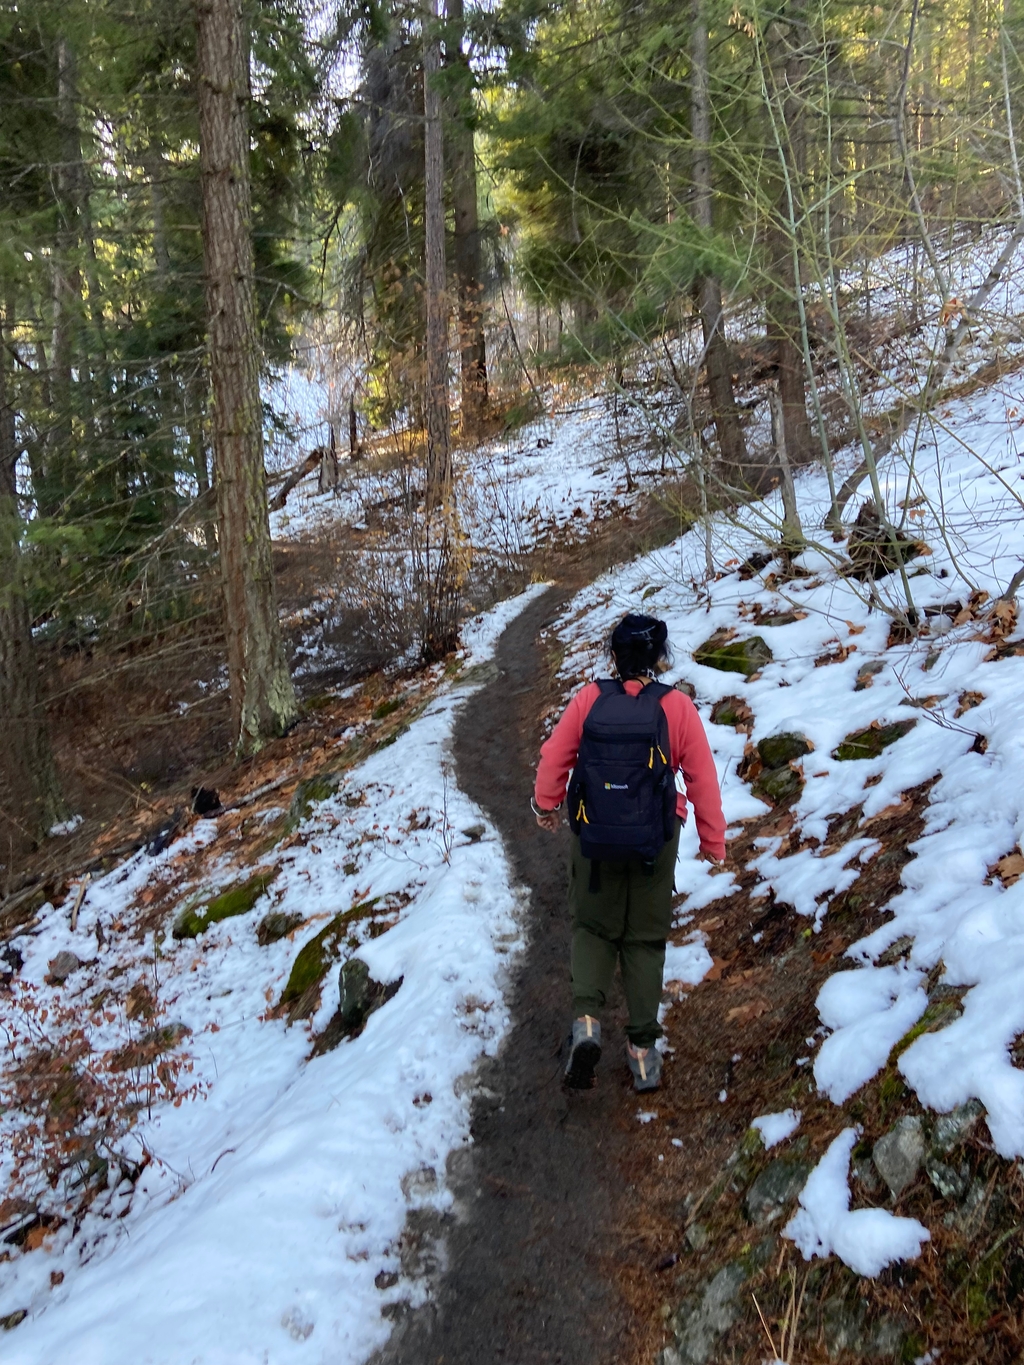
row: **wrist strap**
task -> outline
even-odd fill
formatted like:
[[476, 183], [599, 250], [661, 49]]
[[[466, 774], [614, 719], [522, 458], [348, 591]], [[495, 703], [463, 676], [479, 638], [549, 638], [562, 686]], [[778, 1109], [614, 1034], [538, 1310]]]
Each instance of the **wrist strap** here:
[[531, 809], [536, 816], [540, 817], [551, 814], [560, 809], [562, 803], [551, 810], [545, 810], [539, 807], [534, 797], [530, 796], [530, 803]]

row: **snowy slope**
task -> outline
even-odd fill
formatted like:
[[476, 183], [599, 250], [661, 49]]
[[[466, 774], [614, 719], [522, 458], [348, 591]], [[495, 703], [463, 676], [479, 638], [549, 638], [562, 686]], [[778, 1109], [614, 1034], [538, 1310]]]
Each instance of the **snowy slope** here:
[[[924, 1106], [945, 1112], [973, 1097], [984, 1103], [995, 1148], [1006, 1158], [1024, 1155], [1024, 1073], [1012, 1064], [1008, 1046], [1024, 1029], [1024, 881], [990, 875], [997, 861], [1018, 847], [1024, 827], [1024, 656], [993, 657], [1016, 637], [1015, 615], [987, 613], [1024, 560], [1023, 465], [1019, 451], [1024, 389], [1020, 376], [942, 408], [917, 439], [912, 469], [908, 451], [893, 454], [882, 474], [888, 513], [926, 541], [933, 552], [909, 563], [910, 585], [922, 624], [911, 640], [889, 644], [890, 619], [872, 603], [866, 586], [836, 572], [844, 548], [820, 530], [827, 505], [825, 478], [815, 471], [797, 479], [804, 530], [817, 544], [800, 557], [805, 576], [782, 581], [777, 560], [744, 582], [739, 565], [778, 534], [781, 508], [771, 502], [713, 522], [710, 549], [719, 572], [708, 580], [702, 530], [601, 579], [577, 597], [556, 628], [568, 643], [563, 673], [572, 686], [603, 669], [601, 642], [626, 609], [652, 612], [668, 620], [676, 663], [667, 678], [692, 681], [706, 723], [715, 700], [738, 693], [754, 712], [752, 742], [790, 730], [806, 735], [814, 749], [799, 765], [805, 784], [795, 807], [803, 847], [784, 855], [782, 838], [766, 839], [756, 862], [765, 894], [770, 888], [819, 932], [832, 899], [880, 849], [870, 832], [872, 818], [896, 805], [906, 790], [933, 778], [924, 830], [885, 925], [847, 950], [851, 968], [831, 976], [817, 1000], [825, 1038], [812, 1061], [818, 1088], [838, 1105], [876, 1074], [928, 1005], [924, 978], [938, 967], [944, 984], [968, 988], [962, 1014], [945, 1028], [919, 1036], [899, 1057], [900, 1070]], [[843, 1219], [850, 1197], [844, 1181], [851, 1141], [840, 1133], [822, 1176], [805, 1194], [824, 1201], [791, 1231], [808, 1253], [833, 1238], [837, 1255], [851, 1244]], [[695, 663], [691, 653], [721, 628], [766, 640], [774, 658], [749, 679]], [[730, 727], [707, 723], [731, 825], [766, 809], [736, 772], [747, 738]], [[694, 861], [696, 834], [684, 830], [677, 886], [688, 891], [690, 913], [731, 892], [734, 878]], [[871, 724], [914, 720], [913, 729], [876, 758], [839, 761], [833, 752], [848, 734]], [[872, 1272], [920, 1245], [920, 1227], [907, 1228], [888, 1216], [869, 1256]], [[839, 852], [821, 850], [831, 818], [862, 804], [861, 828]], [[877, 583], [880, 600], [896, 605], [901, 587], [896, 574]], [[909, 946], [895, 964], [875, 965], [883, 950], [905, 939]], [[859, 691], [854, 688], [864, 665], [877, 667]], [[761, 617], [785, 614], [788, 624], [757, 624]]]
[[[135, 931], [149, 888], [180, 872], [195, 848], [216, 838], [215, 820], [154, 858], [143, 854], [91, 886], [73, 934], [65, 910], [47, 908], [38, 927], [14, 941], [25, 962], [4, 1007], [8, 1025], [29, 1019], [35, 1034], [18, 1055], [56, 1036], [78, 1004], [93, 1058], [107, 1057], [142, 1030], [125, 1006], [131, 987], [148, 980], [158, 1001], [158, 1021], [185, 1024], [184, 1101], [158, 1096], [116, 1149], [144, 1166], [134, 1185], [114, 1174], [77, 1229], [56, 1227], [36, 1250], [15, 1253], [0, 1275], [0, 1317], [28, 1309], [28, 1317], [4, 1339], [4, 1361], [26, 1365], [73, 1359], [80, 1365], [361, 1361], [389, 1335], [380, 1309], [390, 1298], [416, 1296], [416, 1284], [401, 1280], [400, 1239], [410, 1206], [446, 1207], [445, 1159], [468, 1138], [470, 1076], [481, 1054], [494, 1052], [508, 1023], [502, 992], [507, 964], [518, 945], [517, 899], [496, 834], [454, 783], [448, 751], [454, 715], [473, 682], [443, 689], [406, 733], [346, 774], [337, 794], [317, 805], [281, 861], [277, 878], [248, 914], [217, 923], [194, 941], [157, 936], [158, 958], [139, 944]], [[354, 919], [341, 957], [358, 953], [377, 981], [402, 985], [356, 1038], [309, 1062], [309, 1027], [269, 1015], [299, 949], [337, 913], [376, 900], [373, 916]], [[539, 588], [476, 620], [467, 632], [467, 663], [485, 662], [500, 631]], [[270, 907], [303, 918], [302, 927], [276, 944], [258, 947], [254, 928]], [[61, 987], [47, 984], [48, 963], [63, 949], [88, 962]], [[312, 1027], [320, 1031], [337, 1006], [340, 963], [329, 974]], [[5, 1132], [3, 1176], [11, 1177], [12, 1144], [22, 1120], [11, 1110], [0, 1119]], [[221, 886], [239, 875], [223, 866]]]

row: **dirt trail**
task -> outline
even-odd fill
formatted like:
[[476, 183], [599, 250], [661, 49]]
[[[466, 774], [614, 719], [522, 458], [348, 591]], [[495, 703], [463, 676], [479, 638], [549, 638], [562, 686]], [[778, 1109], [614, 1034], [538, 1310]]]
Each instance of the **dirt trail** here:
[[520, 963], [510, 1003], [515, 1024], [497, 1060], [486, 1067], [472, 1122], [474, 1146], [450, 1165], [449, 1176], [461, 1213], [443, 1229], [448, 1264], [433, 1302], [403, 1323], [383, 1359], [403, 1365], [476, 1365], [494, 1360], [526, 1365], [621, 1365], [628, 1356], [629, 1317], [607, 1266], [622, 1219], [620, 1167], [627, 1142], [627, 1122], [636, 1107], [623, 1066], [618, 1076], [615, 1060], [625, 1043], [620, 1021], [609, 1017], [603, 1083], [585, 1096], [567, 1096], [562, 1089], [558, 1045], [568, 1026], [568, 925], [565, 902], [567, 836], [553, 837], [537, 829], [528, 804], [549, 670], [537, 637], [567, 595], [553, 588], [529, 608], [503, 633], [496, 655], [498, 677], [468, 701], [456, 728], [455, 751], [459, 784], [499, 827], [517, 879], [530, 888], [528, 945]]

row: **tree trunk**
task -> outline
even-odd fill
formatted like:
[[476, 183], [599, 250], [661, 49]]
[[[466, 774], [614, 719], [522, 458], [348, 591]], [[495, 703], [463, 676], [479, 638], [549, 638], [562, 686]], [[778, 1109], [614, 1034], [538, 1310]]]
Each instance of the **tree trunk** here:
[[249, 94], [248, 45], [241, 0], [198, 0], [198, 73], [204, 262], [212, 399], [212, 440], [218, 504], [219, 537], [233, 730], [238, 754], [254, 753], [267, 740], [283, 733], [297, 718], [298, 710], [287, 666], [277, 610], [266, 495], [250, 201], [248, 109]]
[[[709, 275], [696, 280], [696, 296], [702, 324], [709, 396], [726, 480], [744, 487], [751, 482], [751, 473], [747, 465], [747, 451], [732, 388], [731, 360], [725, 335], [721, 290], [718, 280]], [[698, 227], [710, 234], [713, 226], [712, 205], [711, 130], [709, 86], [708, 33], [702, 0], [694, 0], [692, 44], [691, 128], [693, 140], [693, 218]]]
[[354, 461], [361, 458], [362, 452], [358, 437], [358, 428], [354, 394], [350, 394], [348, 409], [349, 449], [350, 459]]
[[435, 34], [436, 0], [426, 0], [424, 7], [424, 115], [426, 343], [426, 384], [427, 474], [422, 565], [423, 605], [422, 652], [425, 661], [441, 659], [458, 645], [459, 586], [455, 560], [454, 522], [455, 514], [450, 445], [450, 417], [447, 382], [448, 349], [447, 344], [448, 316], [446, 288], [443, 139], [441, 97], [434, 80], [440, 67], [439, 45]]
[[[805, 360], [797, 292], [803, 286], [798, 273], [790, 195], [798, 209], [806, 155], [804, 96], [806, 26], [800, 16], [793, 16], [788, 23], [785, 18], [770, 23], [767, 39], [771, 77], [776, 97], [775, 117], [781, 142], [782, 161], [778, 166], [776, 219], [769, 229], [768, 242], [774, 284], [768, 304], [768, 337], [774, 348], [785, 441], [791, 465], [798, 466], [808, 462], [816, 454], [806, 409]], [[779, 161], [779, 151], [776, 147], [769, 155]]]
[[15, 412], [9, 383], [7, 346], [13, 344], [13, 301], [9, 291], [0, 336], [0, 714], [4, 719], [4, 741], [0, 748], [0, 779], [5, 790], [0, 818], [6, 817], [27, 845], [35, 842], [67, 814], [61, 795], [50, 747], [21, 559], [21, 527], [16, 488], [17, 442]]
[[461, 47], [463, 0], [446, 0], [445, 14], [454, 31], [449, 57], [450, 63], [459, 67], [460, 83], [449, 126], [452, 157], [452, 193], [454, 216], [454, 261], [458, 290], [461, 384], [462, 433], [472, 439], [480, 434], [486, 414], [488, 391], [484, 324], [482, 267], [470, 68]]
[[55, 173], [58, 224], [52, 267], [51, 400], [53, 414], [46, 446], [44, 502], [39, 505], [43, 515], [57, 515], [73, 485], [72, 466], [73, 421], [72, 412], [74, 337], [81, 298], [81, 279], [76, 257], [80, 238], [79, 168], [81, 149], [75, 95], [75, 75], [73, 54], [66, 38], [58, 40], [58, 85], [57, 114], [60, 131], [61, 161]]
[[450, 416], [447, 385], [448, 350], [447, 346], [448, 314], [446, 291], [443, 132], [441, 117], [441, 96], [435, 85], [435, 78], [440, 66], [439, 42], [432, 30], [436, 17], [436, 0], [426, 0], [424, 21], [425, 213], [426, 367], [427, 489], [426, 493], [428, 510], [443, 505], [447, 498], [451, 482], [450, 437]]

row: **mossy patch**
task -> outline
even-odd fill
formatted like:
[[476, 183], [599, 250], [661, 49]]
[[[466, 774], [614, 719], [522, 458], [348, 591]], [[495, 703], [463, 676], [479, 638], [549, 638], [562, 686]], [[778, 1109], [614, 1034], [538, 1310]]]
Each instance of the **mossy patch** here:
[[799, 797], [805, 783], [800, 773], [788, 765], [780, 768], [769, 768], [762, 771], [752, 784], [751, 790], [755, 795], [765, 797], [778, 806]]
[[179, 916], [172, 931], [174, 939], [179, 940], [198, 937], [213, 923], [248, 913], [265, 892], [278, 874], [277, 868], [260, 873], [218, 895], [199, 908], [187, 907]]
[[400, 695], [384, 701], [373, 708], [371, 715], [373, 719], [378, 720], [384, 719], [398, 709], [403, 703], [404, 697]]
[[917, 723], [916, 719], [908, 719], [885, 725], [873, 725], [848, 734], [833, 752], [832, 757], [840, 761], [847, 761], [877, 758], [883, 750], [896, 742], [910, 732]]
[[757, 743], [757, 750], [765, 769], [781, 768], [793, 761], [806, 756], [812, 752], [813, 746], [806, 736], [797, 732], [784, 732], [764, 738]]
[[280, 1001], [281, 1006], [294, 1005], [313, 987], [318, 985], [339, 955], [341, 945], [351, 925], [372, 913], [377, 902], [376, 898], [353, 906], [347, 911], [334, 916], [317, 934], [303, 945], [294, 962]]
[[309, 818], [315, 805], [327, 800], [337, 792], [340, 780], [339, 774], [333, 772], [317, 774], [300, 782], [296, 788], [288, 812], [287, 827], [290, 831]]

